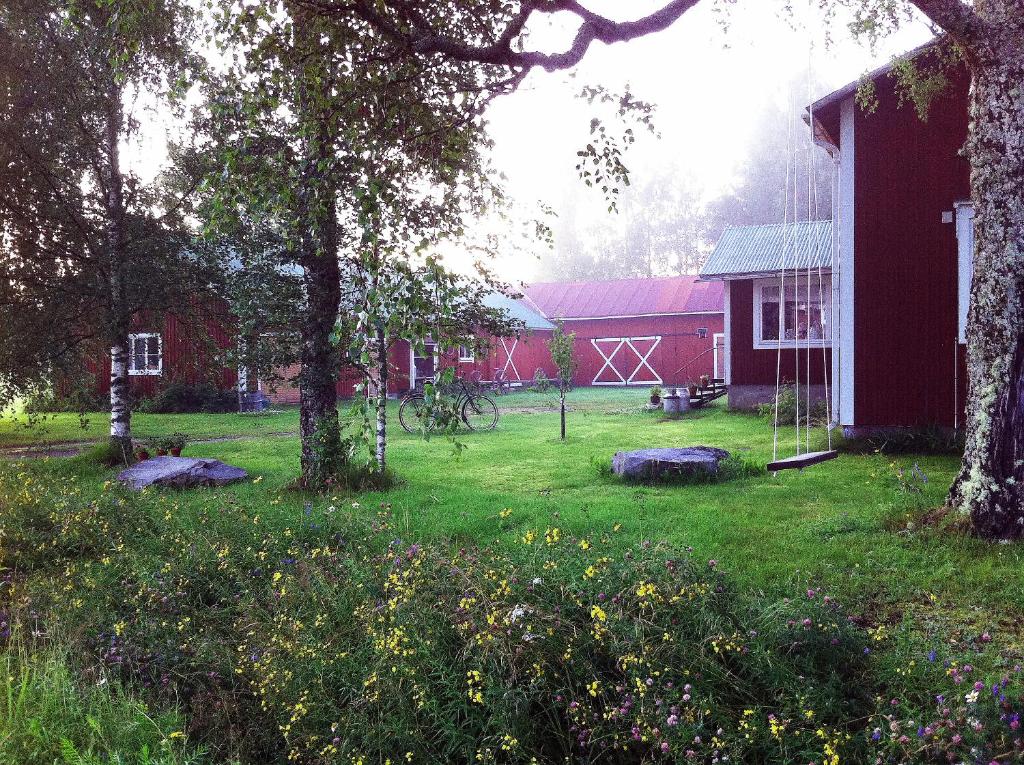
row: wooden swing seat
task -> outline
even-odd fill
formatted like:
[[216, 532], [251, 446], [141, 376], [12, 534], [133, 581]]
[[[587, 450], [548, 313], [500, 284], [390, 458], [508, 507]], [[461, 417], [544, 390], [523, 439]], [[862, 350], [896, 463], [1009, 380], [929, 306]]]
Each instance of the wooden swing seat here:
[[827, 450], [825, 451], [810, 452], [784, 458], [768, 463], [767, 470], [774, 473], [779, 471], [791, 469], [802, 469], [827, 461], [837, 458], [839, 455], [837, 450]]

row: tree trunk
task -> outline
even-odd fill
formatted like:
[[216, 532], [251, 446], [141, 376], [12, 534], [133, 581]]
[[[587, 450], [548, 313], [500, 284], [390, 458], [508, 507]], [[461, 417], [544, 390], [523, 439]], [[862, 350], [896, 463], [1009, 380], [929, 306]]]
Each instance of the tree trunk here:
[[972, 48], [969, 55], [973, 77], [970, 137], [967, 148], [972, 170], [972, 194], [975, 211], [975, 254], [967, 350], [968, 382], [966, 445], [961, 471], [950, 492], [949, 505], [970, 516], [976, 533], [987, 538], [1014, 538], [1024, 535], [1024, 45], [1024, 17], [1012, 8], [1017, 1], [1004, 3], [1003, 17], [989, 19], [988, 38]]
[[379, 328], [376, 333], [375, 361], [377, 368], [375, 388], [376, 402], [376, 431], [375, 458], [377, 470], [382, 473], [386, 470], [387, 426], [388, 355], [387, 334], [383, 328]]
[[301, 329], [301, 368], [299, 373], [301, 462], [303, 484], [310, 489], [322, 490], [337, 473], [343, 461], [336, 389], [339, 367], [338, 352], [332, 337], [337, 320], [340, 303], [340, 270], [336, 249], [335, 221], [332, 202], [329, 214], [330, 220], [311, 220], [310, 225], [320, 227], [319, 246], [314, 247], [302, 257], [306, 298], [306, 309]]
[[112, 446], [120, 451], [126, 461], [130, 461], [132, 453], [131, 410], [129, 394], [129, 337], [131, 318], [126, 290], [127, 270], [127, 239], [123, 191], [123, 179], [120, 167], [119, 143], [123, 122], [122, 90], [112, 81], [107, 91], [107, 110], [104, 140], [105, 161], [102, 167], [100, 183], [105, 192], [106, 238], [108, 261], [110, 313], [108, 324], [111, 360], [110, 393], [110, 438]]
[[564, 441], [566, 437], [566, 427], [565, 390], [565, 385], [563, 382], [560, 387], [560, 438]]

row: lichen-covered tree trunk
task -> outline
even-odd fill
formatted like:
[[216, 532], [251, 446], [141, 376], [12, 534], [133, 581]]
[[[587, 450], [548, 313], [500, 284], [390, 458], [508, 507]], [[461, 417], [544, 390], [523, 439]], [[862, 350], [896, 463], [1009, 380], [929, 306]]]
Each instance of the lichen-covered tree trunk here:
[[107, 109], [103, 151], [105, 162], [100, 171], [99, 181], [105, 192], [104, 197], [106, 220], [106, 246], [108, 250], [109, 310], [108, 330], [111, 360], [110, 389], [110, 437], [112, 446], [128, 461], [132, 452], [131, 411], [129, 395], [129, 337], [131, 317], [127, 297], [127, 238], [122, 176], [120, 164], [119, 143], [123, 120], [122, 90], [112, 81], [106, 95]]
[[311, 217], [310, 224], [316, 228], [316, 243], [311, 242], [301, 261], [304, 271], [306, 306], [301, 329], [300, 412], [301, 465], [303, 484], [310, 489], [321, 489], [337, 473], [342, 457], [336, 388], [339, 369], [339, 354], [333, 339], [340, 303], [340, 269], [337, 255], [335, 215], [332, 202], [320, 215]]
[[967, 148], [972, 170], [972, 193], [975, 210], [975, 258], [968, 331], [968, 382], [966, 448], [960, 473], [951, 490], [949, 504], [970, 516], [976, 533], [988, 538], [1014, 538], [1024, 535], [1024, 42], [1024, 14], [1015, 0], [1003, 4], [1004, 17], [989, 20], [987, 39], [972, 48], [969, 56], [973, 77], [970, 136]]

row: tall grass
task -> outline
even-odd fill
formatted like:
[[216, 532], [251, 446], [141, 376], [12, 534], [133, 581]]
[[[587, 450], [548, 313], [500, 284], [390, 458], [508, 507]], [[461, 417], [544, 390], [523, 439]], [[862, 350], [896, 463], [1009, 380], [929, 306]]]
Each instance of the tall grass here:
[[101, 677], [88, 684], [78, 682], [73, 674], [67, 650], [57, 643], [34, 647], [16, 632], [0, 656], [0, 762], [23, 765], [63, 763], [74, 765], [197, 765], [205, 760], [200, 754], [187, 752], [177, 715], [170, 713], [152, 715], [144, 704], [130, 697], [116, 684]]

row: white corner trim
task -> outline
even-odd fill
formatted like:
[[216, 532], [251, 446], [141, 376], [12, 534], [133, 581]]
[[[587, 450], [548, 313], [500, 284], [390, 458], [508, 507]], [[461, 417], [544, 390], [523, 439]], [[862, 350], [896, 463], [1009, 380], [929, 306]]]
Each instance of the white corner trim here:
[[732, 349], [731, 328], [731, 282], [727, 281], [723, 284], [724, 322], [724, 377], [726, 385], [731, 385], [731, 353]]
[[850, 97], [841, 103], [839, 192], [838, 199], [838, 257], [833, 264], [838, 264], [839, 284], [838, 298], [839, 308], [839, 379], [833, 383], [839, 394], [839, 425], [856, 425], [854, 401], [855, 383], [855, 295], [854, 291], [855, 263], [855, 124], [857, 109], [854, 97]]

